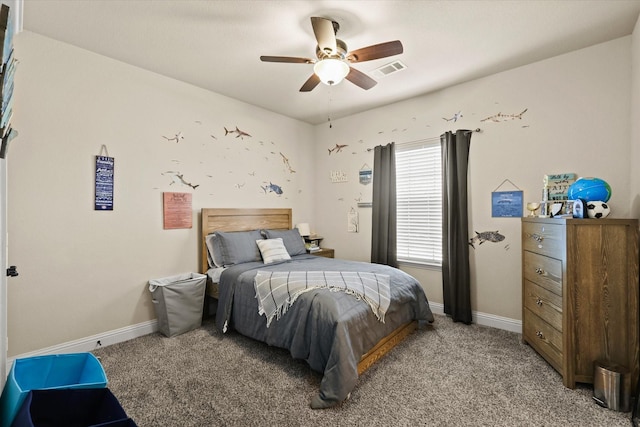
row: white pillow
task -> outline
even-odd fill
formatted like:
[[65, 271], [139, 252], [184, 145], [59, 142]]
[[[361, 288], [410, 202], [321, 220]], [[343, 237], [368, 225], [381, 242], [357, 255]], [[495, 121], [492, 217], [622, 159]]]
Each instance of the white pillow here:
[[274, 239], [270, 239], [256, 240], [256, 241], [265, 264], [268, 264], [276, 262], [290, 260], [291, 258], [283, 242], [283, 238], [276, 238]]

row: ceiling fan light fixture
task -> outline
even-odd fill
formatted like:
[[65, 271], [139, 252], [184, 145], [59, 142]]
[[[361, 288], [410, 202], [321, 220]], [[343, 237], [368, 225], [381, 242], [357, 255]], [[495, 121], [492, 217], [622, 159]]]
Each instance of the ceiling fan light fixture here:
[[339, 59], [331, 58], [327, 58], [317, 62], [314, 66], [314, 72], [325, 85], [334, 85], [338, 84], [346, 77], [350, 70], [349, 64]]

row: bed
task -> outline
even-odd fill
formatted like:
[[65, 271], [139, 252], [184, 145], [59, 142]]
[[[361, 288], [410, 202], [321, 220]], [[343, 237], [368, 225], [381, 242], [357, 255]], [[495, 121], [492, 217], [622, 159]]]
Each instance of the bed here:
[[[318, 395], [311, 400], [311, 407], [315, 409], [331, 407], [348, 398], [361, 374], [418, 327], [419, 322], [426, 325], [433, 322], [433, 315], [421, 285], [411, 276], [399, 270], [384, 265], [325, 258], [306, 254], [302, 239], [292, 227], [292, 209], [234, 209], [206, 208], [201, 210], [201, 272], [208, 275], [207, 295], [217, 299], [216, 326], [223, 334], [230, 330], [271, 345], [287, 349], [294, 358], [305, 360], [312, 369], [323, 374]], [[368, 280], [369, 286], [356, 289], [356, 284], [345, 279], [345, 290], [330, 286], [306, 287], [289, 303], [279, 306], [275, 313], [264, 307], [276, 300], [271, 293], [261, 299], [259, 284], [275, 282], [276, 278], [309, 276], [314, 274], [358, 278], [361, 284]], [[276, 248], [277, 255], [264, 250], [266, 243]], [[257, 251], [250, 243], [254, 239], [261, 241]], [[380, 293], [369, 295], [370, 288]], [[291, 289], [288, 281], [285, 289]]]

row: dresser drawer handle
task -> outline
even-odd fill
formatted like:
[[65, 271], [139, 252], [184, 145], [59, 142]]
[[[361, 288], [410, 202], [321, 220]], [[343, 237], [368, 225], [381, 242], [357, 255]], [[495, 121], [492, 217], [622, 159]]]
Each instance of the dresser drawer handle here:
[[542, 332], [540, 331], [536, 331], [536, 337], [537, 335], [540, 339], [544, 339], [544, 336]]
[[545, 274], [545, 270], [539, 267], [537, 267], [536, 266], [535, 271], [538, 275], [542, 275]]
[[536, 305], [541, 306], [542, 306], [543, 303], [541, 299], [538, 297], [536, 300]]
[[538, 234], [535, 233], [531, 235], [531, 238], [538, 242], [542, 242], [544, 238], [544, 237]]

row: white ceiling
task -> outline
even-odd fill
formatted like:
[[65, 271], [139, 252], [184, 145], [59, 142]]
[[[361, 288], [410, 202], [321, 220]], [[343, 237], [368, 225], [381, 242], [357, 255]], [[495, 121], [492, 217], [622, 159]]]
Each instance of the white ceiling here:
[[[415, 1], [364, 1], [118, 0], [24, 0], [24, 29], [46, 36], [297, 119], [316, 124], [326, 121], [329, 114], [334, 119], [437, 90], [453, 85], [631, 34], [640, 13], [640, 0]], [[315, 41], [310, 21], [311, 15], [330, 18], [340, 23], [339, 38], [346, 42], [350, 50], [388, 41], [401, 40], [404, 46], [404, 54], [353, 65], [366, 74], [398, 58], [409, 68], [378, 80], [378, 85], [366, 91], [346, 81], [331, 88], [322, 84], [310, 93], [300, 93], [299, 89], [312, 73], [312, 64], [264, 63], [259, 60], [260, 55], [315, 57]]]

